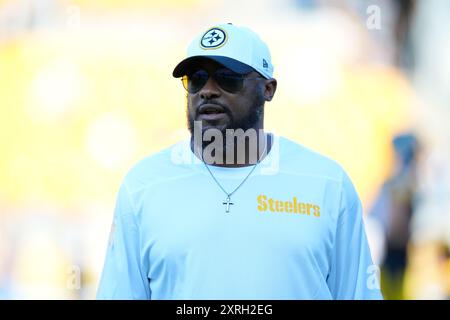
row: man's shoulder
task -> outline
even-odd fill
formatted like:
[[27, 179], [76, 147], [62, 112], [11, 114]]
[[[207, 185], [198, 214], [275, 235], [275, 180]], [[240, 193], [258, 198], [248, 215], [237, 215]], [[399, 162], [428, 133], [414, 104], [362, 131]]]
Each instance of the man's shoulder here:
[[159, 151], [149, 155], [136, 162], [128, 171], [124, 179], [127, 185], [136, 187], [146, 185], [150, 183], [155, 183], [189, 173], [179, 160], [180, 149], [184, 149], [185, 141], [180, 141]]
[[287, 161], [285, 163], [285, 170], [300, 174], [327, 178], [338, 181], [342, 181], [342, 180], [346, 174], [342, 166], [335, 160], [327, 156], [301, 144], [282, 136], [280, 143], [284, 147], [283, 155]]

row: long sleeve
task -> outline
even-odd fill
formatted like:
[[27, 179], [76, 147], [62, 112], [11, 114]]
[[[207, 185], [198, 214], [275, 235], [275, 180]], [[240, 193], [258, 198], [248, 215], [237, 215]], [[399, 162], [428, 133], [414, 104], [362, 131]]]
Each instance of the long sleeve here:
[[150, 290], [145, 267], [141, 266], [140, 249], [140, 241], [139, 228], [137, 224], [131, 199], [125, 183], [123, 183], [118, 193], [114, 215], [114, 219], [111, 231], [106, 257], [100, 282], [97, 293], [97, 299], [150, 299]]
[[327, 281], [329, 288], [333, 298], [342, 300], [347, 299], [382, 299], [379, 283], [379, 268], [373, 264], [369, 247], [364, 227], [362, 207], [361, 202], [348, 176], [344, 172], [339, 213], [337, 224], [335, 243], [330, 270]]

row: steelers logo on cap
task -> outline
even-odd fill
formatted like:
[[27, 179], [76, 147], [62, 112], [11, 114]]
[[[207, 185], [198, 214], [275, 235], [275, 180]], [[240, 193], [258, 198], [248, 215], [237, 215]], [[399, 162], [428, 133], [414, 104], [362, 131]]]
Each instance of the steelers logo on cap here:
[[215, 27], [210, 29], [202, 36], [202, 37], [200, 41], [200, 46], [204, 49], [216, 49], [222, 46], [226, 43], [227, 39], [227, 36], [226, 31], [220, 28]]

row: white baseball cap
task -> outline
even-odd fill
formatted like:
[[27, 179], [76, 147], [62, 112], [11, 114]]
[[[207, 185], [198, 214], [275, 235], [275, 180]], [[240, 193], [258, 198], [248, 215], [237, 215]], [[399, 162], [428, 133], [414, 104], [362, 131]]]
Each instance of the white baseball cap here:
[[196, 37], [190, 44], [187, 51], [187, 58], [181, 61], [173, 71], [173, 77], [181, 77], [189, 72], [190, 68], [200, 59], [208, 58], [215, 61], [237, 73], [244, 74], [254, 71], [258, 72], [267, 79], [273, 78], [273, 67], [268, 46], [262, 41], [258, 35], [248, 28], [244, 27], [239, 27], [229, 23], [215, 26], [210, 28]]

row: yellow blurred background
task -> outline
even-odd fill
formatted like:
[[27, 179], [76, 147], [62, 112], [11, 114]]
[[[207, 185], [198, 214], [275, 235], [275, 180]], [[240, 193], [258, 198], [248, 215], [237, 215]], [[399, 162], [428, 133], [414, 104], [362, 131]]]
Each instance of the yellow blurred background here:
[[[430, 57], [425, 54], [430, 45], [421, 27], [426, 21], [439, 15], [442, 21], [450, 20], [450, 10], [443, 16], [442, 7], [417, 2], [410, 29], [413, 46], [401, 45], [394, 28], [399, 9], [385, 1], [374, 1], [381, 14], [380, 28], [371, 28], [366, 20], [374, 17], [364, 1], [265, 0], [255, 1], [185, 0], [72, 0], [0, 0], [0, 299], [93, 299], [104, 259], [116, 192], [127, 170], [138, 160], [187, 136], [184, 91], [179, 80], [171, 77], [172, 68], [184, 57], [188, 42], [202, 30], [219, 23], [229, 22], [250, 27], [262, 37], [271, 49], [279, 89], [272, 103], [266, 104], [265, 127], [339, 161], [351, 176], [363, 201], [367, 217], [383, 184], [395, 170], [392, 140], [396, 134], [413, 131], [419, 136], [423, 146], [423, 173], [432, 186], [435, 179], [444, 179], [443, 187], [435, 192], [448, 192], [449, 176], [448, 151], [442, 150], [449, 133], [447, 128], [448, 106], [443, 103], [450, 74], [449, 47], [442, 54]], [[435, 231], [436, 225], [449, 226], [449, 207], [434, 201], [433, 193], [422, 192], [442, 214], [412, 244], [402, 298], [446, 298], [449, 293], [449, 260], [442, 262], [440, 250], [449, 229]], [[375, 227], [368, 231], [375, 260], [382, 264], [383, 248], [382, 233]], [[415, 52], [414, 68], [409, 65], [408, 52]], [[442, 73], [429, 84], [433, 68]], [[434, 162], [427, 161], [436, 157], [440, 174], [436, 174]], [[442, 232], [443, 238], [426, 236]], [[440, 59], [438, 67], [430, 62]]]

